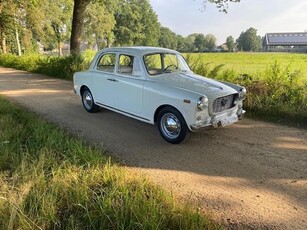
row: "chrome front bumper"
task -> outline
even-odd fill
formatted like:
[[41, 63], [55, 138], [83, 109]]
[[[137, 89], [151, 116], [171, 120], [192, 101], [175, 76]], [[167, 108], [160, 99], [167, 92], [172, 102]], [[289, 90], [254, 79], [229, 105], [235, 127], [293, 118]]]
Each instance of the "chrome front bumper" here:
[[214, 116], [216, 115], [211, 116], [211, 118], [210, 122], [198, 124], [196, 125], [190, 125], [190, 127], [191, 131], [195, 132], [204, 128], [212, 127], [216, 128], [218, 127], [222, 127], [230, 125], [242, 119], [246, 112], [246, 111], [241, 108], [237, 110], [238, 111], [230, 114], [225, 114]]

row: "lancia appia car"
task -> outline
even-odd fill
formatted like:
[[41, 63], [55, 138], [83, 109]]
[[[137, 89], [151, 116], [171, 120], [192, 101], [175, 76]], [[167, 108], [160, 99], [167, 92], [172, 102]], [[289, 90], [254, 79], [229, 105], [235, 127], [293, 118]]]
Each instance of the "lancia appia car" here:
[[195, 132], [205, 127], [216, 127], [225, 126], [237, 122], [245, 112], [242, 106], [247, 93], [245, 88], [231, 83], [218, 81], [194, 74], [190, 69], [183, 56], [178, 52], [168, 49], [152, 47], [119, 47], [103, 49], [96, 54], [88, 70], [84, 72], [78, 72], [74, 74], [74, 92], [80, 96], [84, 109], [91, 113], [98, 111], [102, 107], [150, 124], [156, 124], [161, 135], [166, 141], [175, 144], [182, 142], [189, 131]]

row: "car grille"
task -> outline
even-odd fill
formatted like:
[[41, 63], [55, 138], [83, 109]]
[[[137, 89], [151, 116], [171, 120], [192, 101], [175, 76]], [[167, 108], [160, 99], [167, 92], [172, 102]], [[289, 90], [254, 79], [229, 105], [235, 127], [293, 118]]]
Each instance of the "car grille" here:
[[234, 100], [236, 96], [237, 95], [233, 94], [231, 95], [230, 95], [218, 98], [214, 100], [213, 105], [213, 113], [217, 113], [222, 112], [233, 107], [234, 107]]

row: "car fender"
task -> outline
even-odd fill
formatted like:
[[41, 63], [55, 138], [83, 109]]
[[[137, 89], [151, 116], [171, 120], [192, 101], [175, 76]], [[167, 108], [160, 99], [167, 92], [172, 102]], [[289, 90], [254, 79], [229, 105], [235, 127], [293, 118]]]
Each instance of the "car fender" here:
[[77, 95], [81, 96], [81, 88], [85, 86], [91, 90], [91, 83], [92, 73], [89, 71], [85, 72], [76, 72], [73, 76], [73, 80], [74, 90]]
[[155, 115], [158, 109], [165, 106], [171, 106], [177, 109], [181, 113], [185, 120], [188, 126], [194, 121], [196, 112], [196, 106], [198, 98], [202, 96], [197, 93], [192, 92], [184, 90], [185, 89], [178, 88], [163, 84], [157, 82], [147, 81], [144, 87], [143, 102], [143, 106], [144, 110], [143, 111], [144, 117], [146, 117], [150, 120], [150, 124], [155, 122]]

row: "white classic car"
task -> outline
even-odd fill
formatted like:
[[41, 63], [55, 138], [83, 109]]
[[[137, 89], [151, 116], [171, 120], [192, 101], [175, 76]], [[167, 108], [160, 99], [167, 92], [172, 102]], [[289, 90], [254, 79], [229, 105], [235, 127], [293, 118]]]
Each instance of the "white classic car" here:
[[102, 107], [151, 124], [157, 124], [161, 136], [170, 143], [177, 144], [183, 141], [189, 131], [193, 132], [208, 126], [218, 127], [232, 124], [242, 118], [245, 112], [242, 107], [246, 94], [246, 88], [226, 82], [221, 82], [194, 74], [181, 54], [173, 50], [153, 47], [118, 47], [103, 49], [96, 54], [88, 70], [84, 72], [78, 72], [74, 74], [74, 92], [80, 96], [85, 110], [90, 113], [98, 111]]

